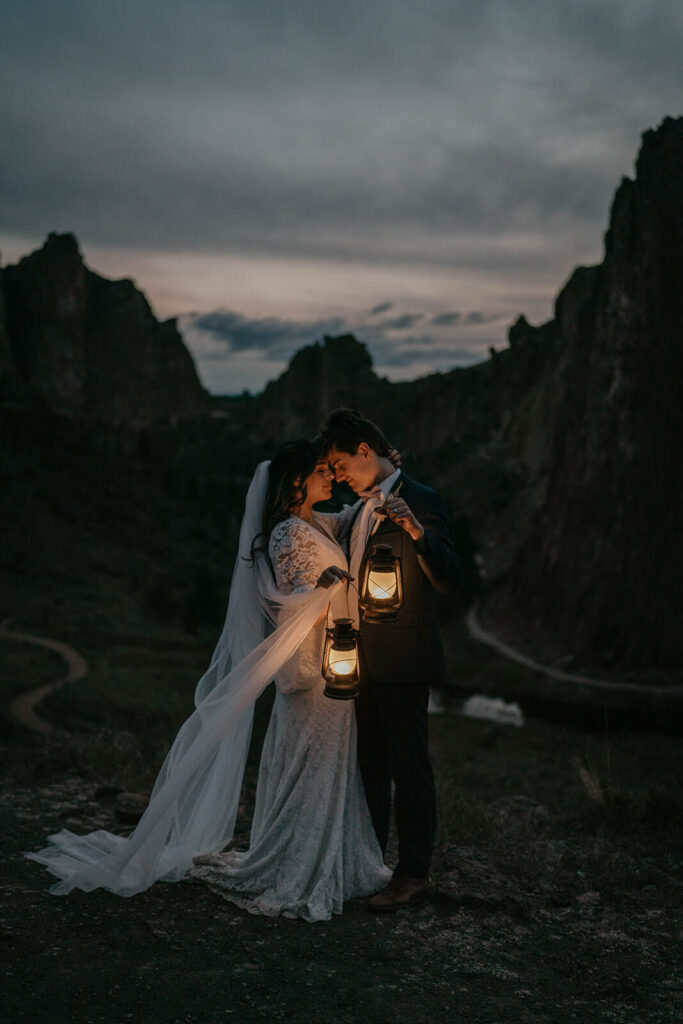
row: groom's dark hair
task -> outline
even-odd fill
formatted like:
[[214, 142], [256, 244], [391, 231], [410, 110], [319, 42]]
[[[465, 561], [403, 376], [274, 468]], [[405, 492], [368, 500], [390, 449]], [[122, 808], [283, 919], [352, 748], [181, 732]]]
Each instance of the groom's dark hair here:
[[352, 454], [356, 453], [360, 444], [366, 442], [380, 457], [387, 457], [391, 450], [391, 446], [384, 434], [378, 426], [355, 410], [347, 408], [339, 408], [329, 413], [321, 428], [320, 440], [326, 452], [333, 448]]

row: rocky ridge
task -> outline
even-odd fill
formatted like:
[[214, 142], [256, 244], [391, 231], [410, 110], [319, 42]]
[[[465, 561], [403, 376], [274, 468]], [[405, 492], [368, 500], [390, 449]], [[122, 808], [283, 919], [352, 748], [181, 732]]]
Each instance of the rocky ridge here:
[[374, 376], [364, 347], [352, 337], [331, 338], [298, 353], [288, 371], [264, 391], [258, 423], [273, 438], [314, 433], [326, 409], [339, 404], [352, 404], [379, 421], [404, 452], [408, 468], [447, 494], [463, 535], [471, 536], [485, 582], [484, 600], [488, 621], [510, 637], [523, 637], [549, 656], [601, 666], [677, 668], [683, 663], [683, 638], [679, 626], [683, 611], [683, 550], [677, 542], [676, 519], [683, 495], [683, 471], [679, 445], [683, 436], [683, 291], [683, 117], [644, 134], [634, 180], [624, 179], [614, 199], [602, 265], [576, 268], [557, 297], [554, 320], [535, 328], [522, 317], [509, 329], [509, 347], [478, 365], [404, 384], [390, 384]]
[[[285, 373], [257, 397], [206, 397], [173, 322], [159, 325], [132, 282], [106, 282], [85, 268], [72, 236], [51, 236], [44, 249], [2, 272], [7, 328], [4, 334], [0, 315], [0, 380], [18, 373], [51, 407], [144, 428], [144, 447], [169, 476], [215, 503], [216, 495], [243, 488], [253, 465], [286, 438], [314, 435], [329, 408], [350, 404], [377, 420], [404, 455], [405, 470], [442, 491], [451, 504], [460, 546], [470, 567], [471, 590], [477, 575], [484, 623], [540, 660], [600, 669], [673, 671], [682, 664], [683, 558], [675, 522], [683, 485], [679, 448], [683, 424], [683, 298], [679, 286], [683, 264], [683, 117], [644, 134], [634, 180], [623, 180], [613, 203], [602, 265], [576, 268], [558, 296], [552, 321], [533, 327], [521, 316], [509, 330], [509, 346], [478, 365], [395, 385], [376, 376], [366, 346], [350, 335], [325, 339], [298, 352]], [[173, 416], [181, 420], [177, 432], [168, 422]], [[10, 340], [14, 363], [6, 357]]]
[[73, 234], [50, 234], [42, 248], [1, 271], [0, 304], [4, 299], [5, 329], [0, 318], [0, 383], [6, 396], [19, 383], [54, 412], [100, 420], [105, 423], [140, 426], [170, 417], [184, 417], [207, 409], [208, 397], [200, 383], [193, 362], [173, 320], [157, 322], [143, 293], [128, 279], [110, 281], [87, 269]]
[[634, 180], [624, 179], [614, 199], [602, 265], [576, 271], [557, 299], [553, 329], [555, 354], [538, 383], [537, 394], [553, 397], [546, 414], [547, 468], [543, 499], [529, 522], [528, 536], [515, 552], [502, 600], [519, 606], [528, 621], [538, 622], [580, 653], [585, 651], [609, 664], [680, 666], [683, 661], [683, 636], [681, 632], [683, 557], [677, 521], [683, 495], [683, 462], [680, 455], [683, 424], [683, 293], [679, 285], [683, 268], [683, 120], [666, 120], [658, 130], [645, 133]]

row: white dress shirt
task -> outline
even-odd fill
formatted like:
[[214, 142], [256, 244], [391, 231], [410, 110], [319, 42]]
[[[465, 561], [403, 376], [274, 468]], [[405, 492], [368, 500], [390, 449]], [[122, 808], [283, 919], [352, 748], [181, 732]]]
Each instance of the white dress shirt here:
[[[398, 469], [377, 485], [381, 493], [368, 498], [363, 498], [363, 491], [361, 495], [364, 505], [353, 524], [350, 541], [350, 572], [354, 577], [355, 588], [360, 588], [359, 571], [367, 543], [374, 521], [371, 513], [378, 505], [383, 504], [402, 470]], [[349, 587], [349, 615], [354, 618], [355, 627], [358, 628], [359, 621], [358, 606], [358, 595], [354, 587]]]

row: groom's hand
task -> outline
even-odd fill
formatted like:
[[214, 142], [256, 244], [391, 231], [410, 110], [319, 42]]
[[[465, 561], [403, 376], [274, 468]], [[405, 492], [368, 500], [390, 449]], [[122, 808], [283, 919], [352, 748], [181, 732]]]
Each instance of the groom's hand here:
[[419, 541], [424, 535], [424, 529], [407, 504], [404, 499], [399, 496], [390, 494], [387, 498], [384, 504], [390, 519], [396, 523], [407, 532], [413, 541]]

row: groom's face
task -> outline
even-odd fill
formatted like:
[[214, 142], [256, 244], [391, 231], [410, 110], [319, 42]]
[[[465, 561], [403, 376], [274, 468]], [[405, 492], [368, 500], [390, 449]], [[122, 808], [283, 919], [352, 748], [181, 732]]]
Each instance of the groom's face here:
[[333, 447], [328, 454], [329, 460], [337, 481], [346, 483], [357, 493], [370, 488], [374, 485], [377, 471], [375, 452], [364, 442], [359, 445], [357, 452], [353, 454]]

